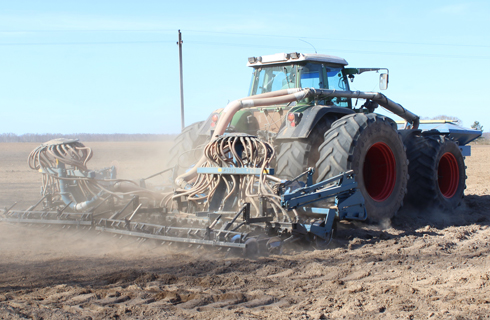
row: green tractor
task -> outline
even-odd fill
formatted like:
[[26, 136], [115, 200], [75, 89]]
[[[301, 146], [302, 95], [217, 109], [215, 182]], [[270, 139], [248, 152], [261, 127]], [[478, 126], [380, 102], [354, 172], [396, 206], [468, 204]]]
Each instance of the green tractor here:
[[[175, 167], [178, 174], [200, 161], [204, 146], [218, 135], [234, 133], [245, 133], [270, 143], [275, 149], [275, 176], [290, 181], [312, 167], [316, 170], [313, 177], [317, 183], [349, 170], [354, 170], [359, 187], [365, 199], [365, 207], [369, 218], [374, 221], [392, 218], [406, 201], [419, 208], [441, 207], [450, 211], [460, 205], [463, 198], [466, 178], [464, 156], [470, 154], [470, 148], [466, 144], [480, 136], [482, 132], [463, 128], [452, 122], [436, 123], [421, 123], [419, 117], [380, 93], [351, 91], [348, 84], [356, 75], [369, 71], [380, 72], [380, 90], [388, 87], [388, 70], [384, 68], [347, 68], [347, 62], [342, 58], [321, 54], [305, 54], [295, 52], [248, 58], [248, 65], [254, 69], [249, 97], [236, 101], [230, 114], [230, 106], [213, 111], [207, 120], [190, 125], [177, 137], [170, 153], [169, 167]], [[403, 118], [406, 122], [399, 124], [388, 117], [373, 112], [379, 105]], [[365, 104], [356, 108], [356, 99], [363, 99]]]

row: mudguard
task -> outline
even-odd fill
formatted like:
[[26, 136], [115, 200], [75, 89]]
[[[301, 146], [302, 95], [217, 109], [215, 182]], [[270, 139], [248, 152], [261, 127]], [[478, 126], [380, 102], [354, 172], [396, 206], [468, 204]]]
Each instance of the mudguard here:
[[308, 108], [301, 112], [302, 116], [301, 120], [295, 128], [291, 126], [287, 123], [281, 128], [277, 135], [276, 139], [280, 140], [283, 139], [292, 139], [307, 138], [319, 120], [327, 114], [336, 114], [340, 117], [349, 114], [356, 113], [351, 109], [342, 107], [320, 106], [314, 106]]

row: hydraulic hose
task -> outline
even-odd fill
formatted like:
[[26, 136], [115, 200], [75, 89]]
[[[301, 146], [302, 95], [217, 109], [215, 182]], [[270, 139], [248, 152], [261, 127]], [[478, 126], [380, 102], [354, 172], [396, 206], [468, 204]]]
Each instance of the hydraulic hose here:
[[[215, 129], [214, 134], [213, 141], [219, 136], [223, 134], [231, 121], [236, 112], [245, 107], [249, 107], [266, 106], [278, 104], [282, 104], [301, 100], [307, 97], [342, 97], [367, 99], [371, 100], [404, 119], [411, 124], [413, 129], [417, 129], [419, 125], [419, 117], [379, 92], [346, 91], [326, 89], [300, 89], [296, 88], [294, 89], [285, 89], [248, 97], [230, 102], [222, 112]], [[203, 155], [191, 170], [177, 177], [175, 181], [176, 185], [185, 188], [190, 181], [196, 177], [198, 168], [206, 161], [206, 157]]]
[[312, 89], [313, 95], [321, 96], [340, 97], [355, 98], [368, 99], [373, 101], [377, 103], [386, 109], [390, 111], [404, 119], [408, 122], [412, 124], [412, 129], [417, 129], [420, 121], [420, 117], [406, 109], [404, 107], [390, 99], [381, 93], [377, 92], [347, 91], [333, 90], [329, 89]]

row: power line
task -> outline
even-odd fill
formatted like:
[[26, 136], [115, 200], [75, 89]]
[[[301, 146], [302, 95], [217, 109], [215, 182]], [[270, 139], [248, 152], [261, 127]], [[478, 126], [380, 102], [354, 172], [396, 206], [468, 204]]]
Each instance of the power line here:
[[[12, 43], [0, 43], [0, 46], [53, 46], [84, 45], [114, 45], [137, 44], [154, 44], [173, 43], [173, 40], [151, 40], [147, 41], [105, 41], [93, 42], [89, 41], [85, 42], [48, 42]], [[327, 49], [330, 52], [334, 51], [339, 52], [366, 54], [386, 55], [397, 56], [421, 57], [442, 58], [469, 59], [489, 60], [490, 56], [476, 56], [454, 55], [441, 54], [419, 53], [395, 52], [381, 51], [350, 50], [330, 48]], [[227, 46], [228, 47], [255, 48], [268, 48], [284, 50], [285, 46], [258, 45], [259, 44], [231, 43], [221, 42], [195, 41], [190, 40], [185, 42], [189, 44], [202, 45]]]
[[471, 47], [490, 48], [490, 45], [459, 44], [441, 43], [435, 43], [413, 42], [396, 41], [376, 40], [352, 39], [341, 38], [321, 37], [290, 36], [266, 34], [241, 33], [225, 32], [206, 31], [198, 30], [184, 30], [186, 31], [200, 33], [221, 34], [234, 35], [238, 35], [258, 37], [265, 37], [288, 38], [292, 38], [296, 39], [299, 37], [304, 39], [317, 40], [326, 40], [343, 41], [360, 42], [375, 43], [398, 44], [418, 45], [437, 46], [444, 46], [467, 47]]
[[175, 41], [104, 41], [102, 42], [42, 42], [20, 43], [0, 43], [0, 46], [40, 46], [61, 45], [100, 45], [123, 44], [143, 44], [166, 43], [170, 43]]
[[[343, 41], [352, 42], [374, 43], [395, 44], [417, 45], [430, 46], [468, 47], [481, 48], [490, 48], [490, 45], [474, 44], [446, 43], [436, 43], [401, 41], [366, 39], [333, 38], [331, 37], [319, 37], [311, 36], [307, 37], [300, 35], [288, 35], [266, 34], [245, 33], [217, 31], [202, 30], [188, 29], [181, 29], [184, 31], [205, 34], [214, 34], [239, 36], [262, 37], [282, 38], [295, 39], [299, 38], [313, 40]], [[174, 29], [77, 29], [73, 29], [69, 30], [0, 30], [0, 34], [3, 33], [56, 33], [85, 32], [135, 32], [139, 33], [144, 32], [152, 33], [169, 32], [174, 32]]]
[[59, 30], [0, 30], [0, 34], [3, 33], [69, 33], [73, 32], [77, 33], [90, 32], [175, 32], [175, 29], [71, 29], [63, 30], [57, 29]]
[[[437, 54], [419, 53], [396, 52], [376, 51], [353, 50], [337, 49], [329, 47], [328, 50], [330, 52], [337, 51], [337, 52], [360, 53], [365, 54], [388, 55], [402, 56], [425, 57], [441, 58], [474, 59], [481, 59], [485, 60], [490, 59], [490, 56], [474, 56], [452, 55]], [[253, 44], [235, 44], [215, 42], [189, 41], [186, 43], [195, 44], [201, 44], [221, 46], [239, 47], [262, 48], [271, 48], [284, 49], [284, 46], [257, 45]]]

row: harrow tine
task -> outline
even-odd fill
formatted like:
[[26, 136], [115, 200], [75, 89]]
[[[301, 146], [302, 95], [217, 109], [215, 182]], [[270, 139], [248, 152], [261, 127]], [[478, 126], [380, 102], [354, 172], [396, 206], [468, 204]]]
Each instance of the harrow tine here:
[[124, 219], [130, 222], [141, 207], [143, 205], [141, 202], [128, 218], [127, 217], [125, 218]]
[[49, 195], [47, 194], [45, 195], [35, 204], [29, 207], [26, 211], [27, 212], [32, 211]]
[[64, 206], [66, 207], [64, 207], [59, 211], [58, 216], [59, 218], [63, 213], [73, 202], [74, 201], [70, 201], [69, 203]]
[[109, 196], [102, 200], [100, 203], [90, 210], [90, 214], [92, 214], [93, 215], [96, 210], [105, 203], [108, 199], [112, 197], [112, 195], [109, 195]]
[[218, 223], [222, 216], [223, 215], [218, 215], [218, 216], [208, 228], [210, 229], [214, 228], [214, 226]]
[[13, 205], [8, 208], [5, 208], [4, 214], [8, 214], [9, 211], [14, 208], [17, 204], [17, 203], [16, 201]]
[[123, 213], [129, 206], [129, 205], [135, 201], [138, 201], [138, 197], [136, 196], [134, 196], [121, 210], [115, 213], [109, 218], [110, 220], [117, 219], [117, 217]]

